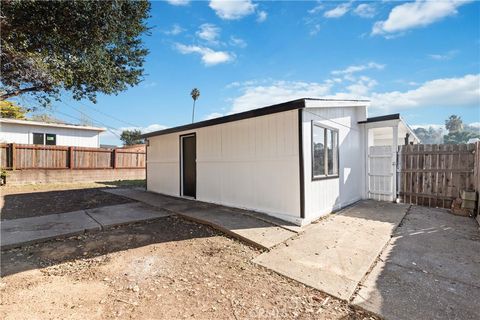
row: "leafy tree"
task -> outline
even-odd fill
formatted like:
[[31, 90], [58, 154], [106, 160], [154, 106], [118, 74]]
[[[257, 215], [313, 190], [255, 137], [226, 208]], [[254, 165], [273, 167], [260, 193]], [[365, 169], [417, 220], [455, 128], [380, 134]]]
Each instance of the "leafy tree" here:
[[0, 100], [27, 93], [32, 94], [43, 104], [47, 104], [52, 98], [59, 99], [60, 91], [64, 90], [72, 93], [73, 97], [78, 100], [87, 98], [96, 103], [97, 93], [116, 94], [138, 83], [142, 80], [144, 59], [148, 51], [143, 45], [140, 37], [149, 31], [145, 21], [149, 16], [150, 3], [146, 0], [68, 1], [3, 0], [0, 20], [1, 36], [1, 75]]
[[20, 119], [25, 119], [25, 114], [31, 110], [29, 110], [25, 108], [23, 108], [12, 102], [11, 101], [3, 100], [4, 101], [0, 101], [0, 104], [1, 118]]
[[192, 123], [194, 122], [195, 106], [196, 101], [199, 97], [200, 96], [200, 92], [197, 88], [193, 88], [190, 94], [193, 100], [193, 106], [192, 119]]
[[456, 115], [451, 115], [445, 122], [445, 126], [449, 133], [458, 132], [462, 130], [463, 130], [463, 123], [462, 118]]
[[143, 144], [144, 140], [139, 136], [142, 134], [140, 130], [135, 129], [133, 130], [124, 130], [121, 134], [120, 140], [123, 141], [124, 145], [128, 145]]
[[449, 144], [454, 144], [467, 143], [470, 139], [475, 138], [480, 138], [480, 134], [473, 132], [463, 130], [463, 131], [452, 132], [444, 136], [444, 143]]
[[436, 129], [430, 126], [428, 129], [420, 127], [413, 130], [416, 136], [420, 139], [421, 143], [426, 144], [439, 144], [443, 143], [443, 132], [442, 128]]
[[461, 119], [462, 118], [455, 115], [451, 115], [445, 122], [446, 127], [448, 131], [449, 131], [447, 135], [444, 135], [444, 143], [449, 144], [454, 144], [467, 143], [469, 139], [476, 138], [480, 138], [480, 131], [477, 129], [467, 125], [465, 127]]

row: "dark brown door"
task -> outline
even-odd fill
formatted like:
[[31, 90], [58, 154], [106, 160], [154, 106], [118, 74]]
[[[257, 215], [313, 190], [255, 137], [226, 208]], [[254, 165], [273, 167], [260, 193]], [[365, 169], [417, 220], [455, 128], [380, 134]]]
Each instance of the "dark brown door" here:
[[191, 135], [182, 137], [181, 141], [182, 145], [182, 195], [195, 198], [196, 196], [196, 135]]

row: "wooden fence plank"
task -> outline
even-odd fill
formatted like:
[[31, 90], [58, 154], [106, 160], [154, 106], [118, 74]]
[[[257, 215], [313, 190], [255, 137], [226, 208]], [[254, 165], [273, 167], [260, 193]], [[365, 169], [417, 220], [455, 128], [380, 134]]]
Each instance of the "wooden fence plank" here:
[[126, 169], [130, 168], [134, 169], [141, 168], [145, 168], [145, 152], [137, 151], [126, 151], [119, 149], [94, 148], [76, 147], [54, 146], [11, 144], [0, 144], [0, 155], [1, 167], [7, 169], [58, 169], [112, 169], [115, 167]]
[[453, 200], [458, 197], [462, 190], [478, 190], [479, 186], [478, 168], [480, 159], [478, 152], [479, 144], [459, 145], [411, 145], [400, 146], [398, 156], [401, 161], [397, 173], [401, 183], [399, 183], [399, 198], [401, 202], [434, 207], [450, 208]]

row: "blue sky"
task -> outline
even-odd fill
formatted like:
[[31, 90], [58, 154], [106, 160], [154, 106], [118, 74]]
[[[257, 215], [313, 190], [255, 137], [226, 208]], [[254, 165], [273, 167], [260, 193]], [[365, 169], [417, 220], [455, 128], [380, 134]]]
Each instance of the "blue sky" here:
[[[194, 87], [200, 88], [201, 95], [197, 103], [196, 121], [303, 97], [369, 98], [373, 102], [369, 112], [371, 116], [400, 112], [410, 125], [442, 124], [449, 115], [458, 114], [468, 123], [480, 123], [480, 3], [472, 1], [377, 1], [373, 2], [355, 1], [346, 2], [334, 1], [196, 1], [174, 0], [165, 2], [153, 2], [149, 24], [152, 28], [151, 35], [143, 37], [150, 52], [146, 61], [144, 82], [116, 96], [100, 96], [96, 105], [86, 101], [78, 103], [65, 96], [65, 102], [55, 105], [53, 115], [71, 122], [80, 117], [79, 110], [95, 120], [97, 125], [107, 125], [118, 130], [135, 125], [147, 131], [191, 122], [192, 101], [189, 92]], [[102, 138], [102, 143], [120, 143], [115, 134], [108, 132]]]

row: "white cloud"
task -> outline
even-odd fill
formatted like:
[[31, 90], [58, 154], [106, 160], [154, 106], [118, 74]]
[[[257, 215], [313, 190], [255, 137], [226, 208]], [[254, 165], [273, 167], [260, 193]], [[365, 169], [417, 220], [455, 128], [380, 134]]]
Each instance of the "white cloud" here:
[[122, 144], [119, 138], [119, 137], [124, 130], [139, 130], [143, 133], [147, 133], [155, 131], [162, 130], [168, 128], [167, 126], [159, 124], [152, 124], [145, 127], [122, 127], [115, 129], [110, 129], [104, 132], [100, 133], [100, 137], [102, 145], [103, 144], [111, 144], [120, 145]]
[[[254, 80], [242, 82], [236, 82], [229, 84], [227, 88], [238, 90], [239, 94], [231, 100], [231, 109], [227, 114], [240, 112], [270, 105], [277, 103], [308, 97], [314, 97], [345, 99], [371, 99], [371, 108], [381, 113], [401, 110], [407, 108], [439, 107], [476, 106], [480, 105], [480, 75], [467, 75], [456, 78], [435, 79], [426, 82], [414, 89], [405, 91], [375, 92], [373, 91], [378, 81], [365, 76], [360, 76], [352, 81], [348, 80], [344, 81], [337, 78], [328, 79], [322, 82], [285, 81], [265, 80]], [[480, 126], [480, 122], [472, 124]]]
[[327, 18], [337, 18], [341, 17], [347, 13], [350, 9], [351, 5], [351, 3], [344, 3], [332, 9], [325, 12], [323, 16]]
[[232, 108], [230, 113], [235, 113], [283, 102], [305, 97], [316, 97], [323, 96], [329, 93], [332, 85], [328, 83], [297, 82], [291, 81], [276, 81], [268, 85], [241, 87], [241, 95], [232, 100]]
[[351, 75], [351, 74], [370, 69], [375, 69], [380, 70], [384, 69], [385, 65], [376, 63], [374, 62], [369, 62], [369, 63], [361, 65], [354, 65], [350, 66], [345, 69], [341, 70], [335, 70], [331, 72], [331, 74], [336, 75]]
[[312, 36], [313, 36], [319, 33], [321, 29], [320, 24], [315, 24], [311, 30], [310, 30], [309, 34]]
[[220, 34], [221, 29], [216, 26], [213, 24], [208, 23], [204, 23], [199, 27], [199, 31], [196, 32], [196, 33], [198, 37], [211, 43], [218, 43], [217, 40]]
[[347, 90], [350, 95], [358, 97], [364, 97], [368, 95], [371, 89], [377, 85], [378, 84], [376, 80], [370, 78], [365, 76], [361, 76], [357, 81], [350, 85], [346, 87]]
[[245, 48], [247, 45], [246, 41], [240, 38], [233, 36], [231, 36], [230, 39], [229, 43], [230, 45], [242, 48]]
[[377, 21], [374, 25], [372, 31], [372, 35], [385, 35], [397, 33], [405, 31], [409, 29], [427, 26], [446, 17], [457, 14], [457, 8], [471, 1], [472, 0], [451, 0], [433, 1], [417, 0], [414, 2], [409, 2], [394, 7], [389, 14], [387, 20], [381, 21]]
[[445, 126], [442, 124], [419, 124], [417, 125], [411, 125], [409, 126], [413, 129], [421, 128], [428, 129], [431, 127], [436, 130], [440, 129], [444, 131], [446, 130]]
[[319, 3], [313, 8], [309, 10], [308, 11], [309, 14], [315, 14], [324, 9], [324, 7], [323, 3], [319, 2], [321, 3]]
[[480, 122], [475, 122], [468, 124], [468, 126], [475, 128], [480, 129]]
[[257, 22], [261, 22], [260, 23], [265, 21], [266, 20], [268, 15], [266, 11], [259, 11], [257, 14]]
[[409, 90], [404, 92], [396, 91], [381, 93], [373, 93], [371, 96], [371, 108], [390, 109], [432, 107], [451, 107], [480, 105], [480, 75], [469, 74], [462, 77], [454, 78], [435, 79], [424, 83], [416, 89]]
[[152, 88], [157, 86], [158, 84], [158, 83], [154, 81], [150, 81], [148, 82], [144, 82], [142, 86], [144, 88]]
[[223, 63], [229, 62], [235, 59], [235, 54], [224, 51], [216, 51], [211, 49], [207, 47], [198, 46], [194, 45], [186, 45], [177, 43], [176, 48], [179, 52], [183, 54], [187, 54], [196, 53], [201, 55], [202, 62], [207, 66], [211, 66]]
[[242, 18], [255, 12], [256, 6], [249, 0], [232, 0], [228, 1], [216, 0], [211, 0], [209, 5], [221, 19], [228, 20], [236, 20]]
[[164, 34], [169, 35], [177, 35], [185, 31], [180, 25], [176, 24], [174, 24], [170, 30], [167, 30], [163, 32]]
[[428, 56], [432, 59], [440, 61], [444, 61], [452, 59], [453, 57], [457, 55], [459, 51], [457, 50], [452, 50], [444, 54], [429, 54]]
[[140, 128], [138, 129], [140, 129], [142, 133], [147, 133], [155, 131], [162, 130], [167, 128], [169, 127], [164, 125], [158, 124], [152, 124], [146, 127]]
[[372, 4], [368, 4], [364, 3], [359, 5], [353, 10], [354, 14], [355, 14], [363, 18], [370, 18], [374, 17], [376, 13], [376, 9], [374, 5]]
[[177, 6], [184, 6], [189, 4], [190, 0], [166, 0], [169, 4]]
[[210, 114], [205, 117], [204, 120], [208, 120], [220, 117], [224, 116], [223, 115], [222, 113], [214, 112]]

